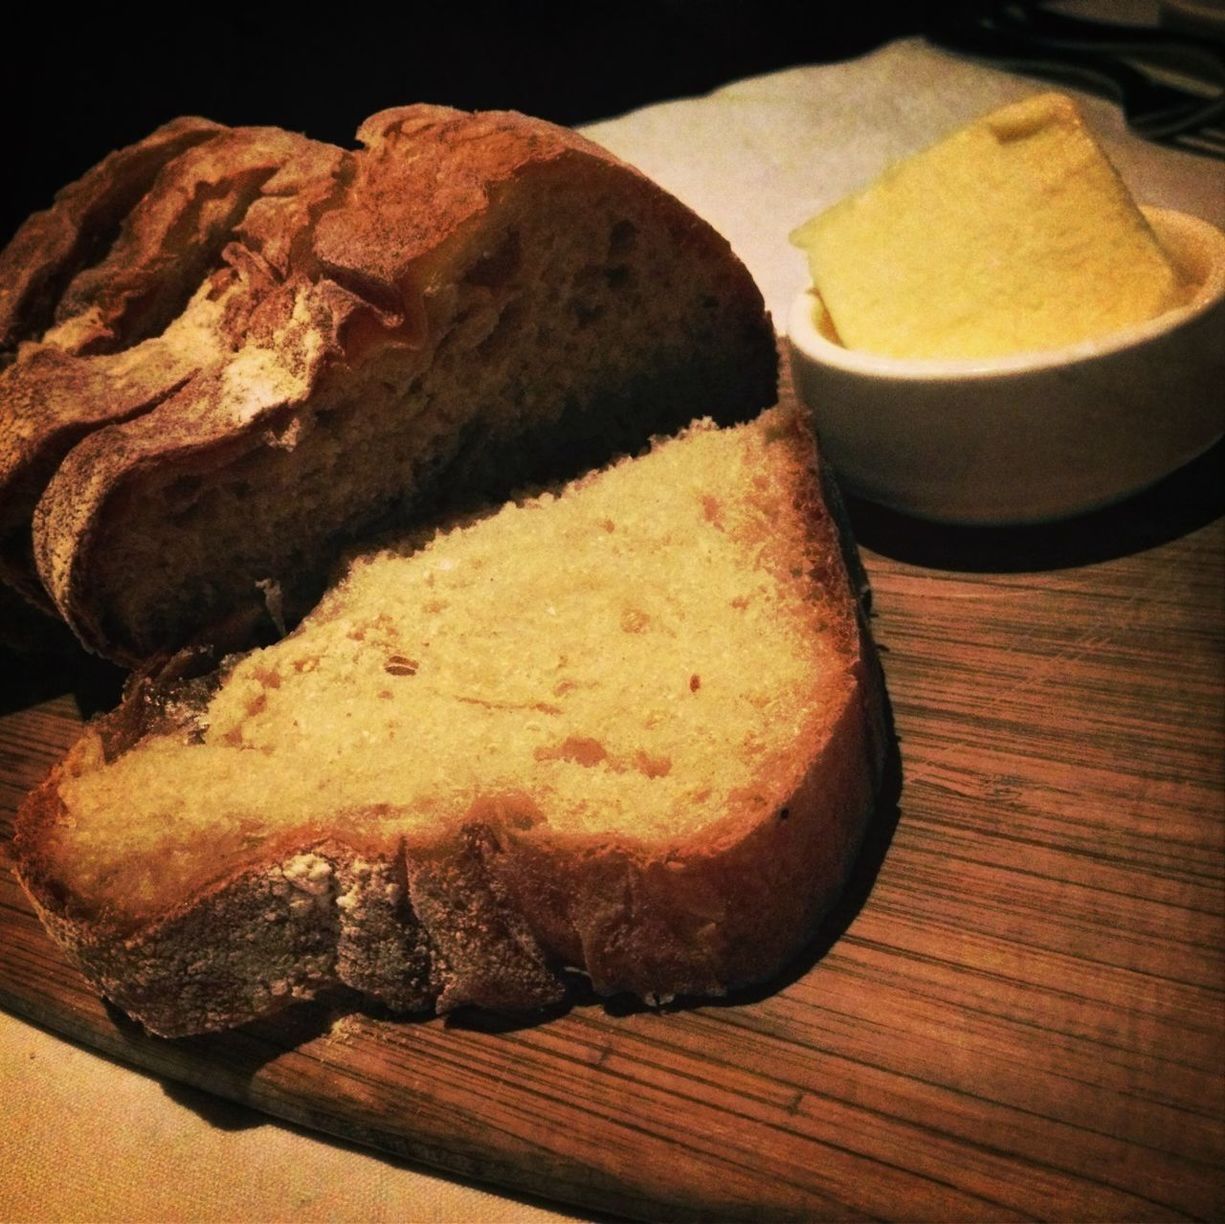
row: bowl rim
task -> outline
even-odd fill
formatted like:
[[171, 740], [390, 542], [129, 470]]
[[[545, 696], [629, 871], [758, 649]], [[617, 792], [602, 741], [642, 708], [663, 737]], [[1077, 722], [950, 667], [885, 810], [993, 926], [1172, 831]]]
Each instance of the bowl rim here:
[[951, 379], [982, 380], [1077, 366], [1142, 344], [1179, 329], [1225, 301], [1225, 233], [1205, 219], [1171, 209], [1141, 205], [1141, 210], [1155, 230], [1198, 244], [1208, 256], [1208, 268], [1191, 301], [1138, 324], [1066, 346], [991, 357], [949, 359], [941, 358], [900, 358], [849, 349], [823, 335], [816, 324], [816, 311], [822, 308], [819, 296], [811, 284], [794, 297], [788, 320], [788, 338], [810, 361], [851, 374], [909, 382], [934, 382]]

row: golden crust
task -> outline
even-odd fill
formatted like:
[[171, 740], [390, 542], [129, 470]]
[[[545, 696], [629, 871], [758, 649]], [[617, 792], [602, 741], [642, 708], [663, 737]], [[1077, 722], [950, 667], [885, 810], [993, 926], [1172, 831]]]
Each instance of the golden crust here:
[[275, 361], [259, 365], [259, 376], [240, 401], [230, 393], [235, 381], [224, 364], [198, 369], [143, 414], [92, 432], [80, 440], [62, 462], [33, 511], [33, 553], [44, 587], [82, 640], [129, 663], [141, 660], [120, 648], [106, 649], [112, 635], [105, 619], [108, 605], [91, 591], [91, 559], [95, 541], [113, 524], [123, 530], [125, 482], [137, 481], [146, 471], [172, 469], [183, 476], [221, 466], [227, 456], [256, 447], [307, 399], [321, 367], [334, 349], [318, 337], [335, 334], [338, 322], [322, 303], [303, 321], [290, 319], [294, 306], [283, 304], [290, 291], [283, 288], [262, 303], [265, 318], [276, 306], [283, 306]]
[[220, 125], [195, 117], [182, 117], [162, 126], [144, 140], [112, 153], [79, 180], [59, 192], [52, 208], [30, 216], [0, 255], [0, 353], [9, 353], [20, 342], [39, 334], [52, 321], [62, 287], [87, 260], [92, 236], [115, 228], [149, 189], [160, 170], [186, 150], [207, 141], [224, 130]]
[[[53, 208], [30, 219], [0, 257], [0, 314], [9, 363], [0, 376], [0, 578], [33, 603], [53, 611], [54, 602], [38, 577], [30, 531], [36, 503], [75, 447], [96, 431], [147, 414], [203, 373], [220, 369], [248, 329], [257, 305], [289, 270], [289, 252], [277, 248], [274, 238], [304, 225], [319, 195], [334, 193], [345, 153], [272, 128], [226, 129], [203, 120], [184, 119], [168, 125], [137, 145], [116, 153], [59, 195]], [[116, 235], [103, 260], [89, 264], [86, 251], [110, 230]], [[248, 249], [230, 242], [236, 232], [259, 251], [259, 275], [253, 276]]]

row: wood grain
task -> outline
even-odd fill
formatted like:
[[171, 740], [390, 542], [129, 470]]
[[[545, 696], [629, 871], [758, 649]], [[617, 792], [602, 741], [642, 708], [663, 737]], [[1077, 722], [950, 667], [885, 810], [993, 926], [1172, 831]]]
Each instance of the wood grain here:
[[[155, 1040], [96, 1000], [43, 934], [4, 861], [0, 876], [0, 1005], [122, 1059], [302, 1124], [465, 1175], [592, 1209], [644, 1218], [1219, 1219], [1225, 1215], [1225, 789], [1223, 730], [1225, 524], [1220, 517], [1219, 452], [1124, 506], [1052, 528], [1008, 531], [939, 530], [852, 505], [875, 593], [875, 622], [898, 733], [901, 782], [888, 791], [850, 897], [804, 961], [774, 989], [722, 1003], [660, 1013], [600, 1004], [577, 993], [569, 1007], [536, 1026], [500, 1027], [476, 1017], [403, 1023], [363, 1014], [339, 997], [227, 1035], [177, 1041]], [[0, 833], [23, 795], [71, 739], [81, 718], [74, 697], [9, 665], [0, 730]], [[91, 672], [94, 704], [108, 678]]]

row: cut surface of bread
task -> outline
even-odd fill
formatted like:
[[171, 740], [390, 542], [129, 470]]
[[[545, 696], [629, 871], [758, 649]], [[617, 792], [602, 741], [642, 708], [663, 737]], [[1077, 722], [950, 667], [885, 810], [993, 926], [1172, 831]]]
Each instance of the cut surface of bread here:
[[362, 150], [348, 152], [279, 131], [182, 120], [109, 159], [21, 230], [0, 261], [14, 291], [0, 301], [5, 367], [0, 373], [0, 576], [30, 599], [54, 608], [89, 648], [127, 664], [157, 657], [265, 600], [291, 620], [317, 599], [342, 548], [380, 525], [436, 519], [440, 504], [501, 498], [526, 482], [567, 478], [706, 414], [722, 422], [747, 419], [775, 400], [776, 342], [758, 290], [724, 240], [670, 195], [580, 136], [523, 116], [419, 106], [381, 112], [361, 126]]
[[211, 677], [133, 693], [122, 708], [93, 726], [18, 816], [19, 874], [50, 928], [104, 993], [155, 1031], [171, 1035], [230, 1026], [341, 981], [398, 1008], [537, 1007], [560, 997], [560, 969], [582, 969], [602, 994], [707, 995], [770, 977], [800, 948], [840, 890], [871, 810], [882, 750], [878, 680], [833, 521], [822, 499], [811, 438], [793, 414], [776, 408], [749, 425], [719, 430], [709, 422], [564, 488], [400, 547], [362, 555], [297, 630], [275, 645], [230, 660]]

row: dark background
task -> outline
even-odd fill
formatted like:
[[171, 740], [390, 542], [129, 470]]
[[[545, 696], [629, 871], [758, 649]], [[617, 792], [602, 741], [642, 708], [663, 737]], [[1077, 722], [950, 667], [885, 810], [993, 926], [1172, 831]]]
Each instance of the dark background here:
[[424, 101], [466, 108], [511, 108], [569, 125], [606, 118], [654, 101], [702, 93], [734, 79], [793, 65], [847, 59], [921, 27], [922, 3], [823, 3], [819, 0], [659, 0], [655, 3], [436, 3], [379, 8], [333, 2], [313, 11], [245, 10], [193, 4], [165, 5], [153, 15], [111, 4], [68, 17], [60, 6], [27, 7], [16, 25], [10, 9], [4, 70], [0, 76], [8, 140], [6, 189], [0, 193], [0, 245], [6, 242], [23, 218], [112, 149], [134, 141], [177, 114], [196, 114], [229, 124], [272, 124], [348, 146], [361, 119], [388, 106]]

